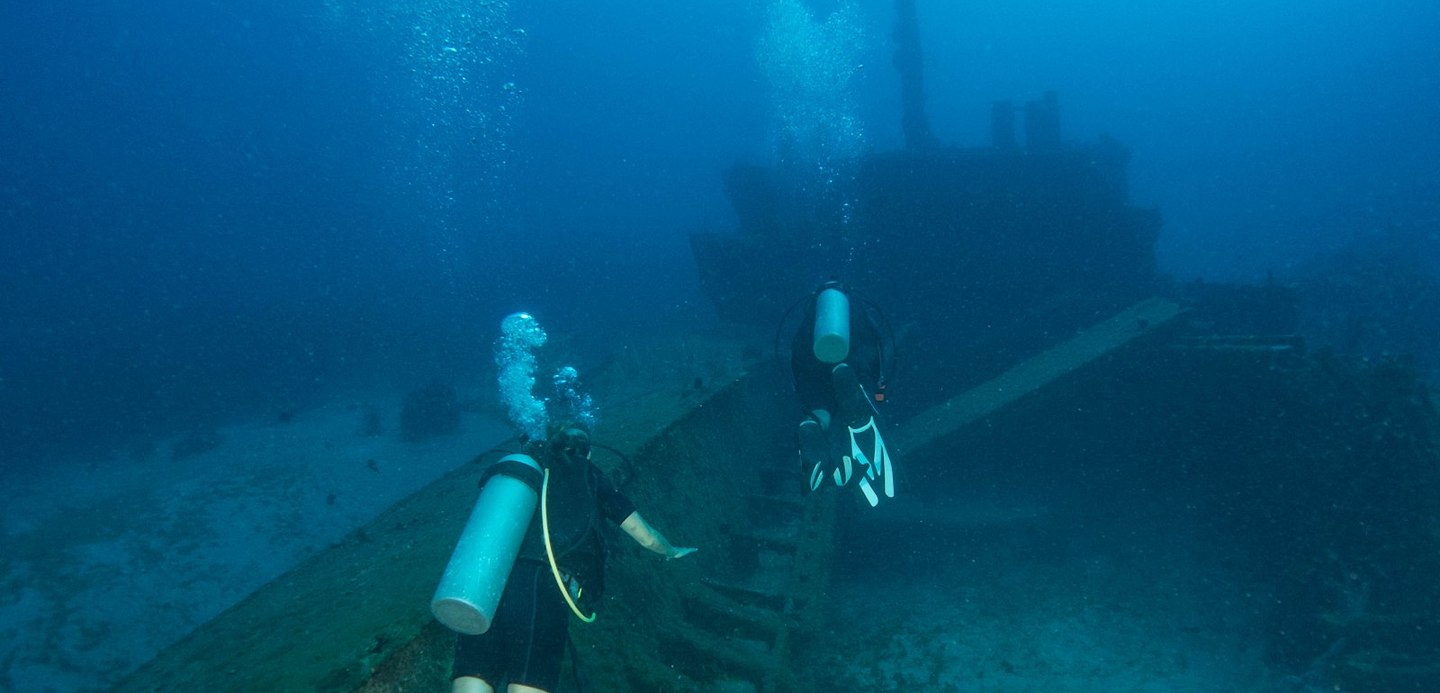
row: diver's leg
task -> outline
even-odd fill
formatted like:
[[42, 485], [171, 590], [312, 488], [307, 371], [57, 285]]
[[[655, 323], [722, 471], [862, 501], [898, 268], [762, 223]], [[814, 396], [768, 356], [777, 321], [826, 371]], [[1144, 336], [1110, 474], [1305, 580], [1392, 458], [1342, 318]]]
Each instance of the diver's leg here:
[[461, 635], [457, 640], [452, 671], [452, 693], [494, 693], [495, 689], [491, 682], [501, 680], [503, 672], [495, 665], [500, 661], [498, 653], [502, 651], [503, 628], [493, 628], [484, 635]]
[[452, 686], [452, 693], [494, 693], [494, 689], [488, 682], [476, 677], [465, 676], [454, 679]]
[[799, 424], [797, 431], [797, 442], [802, 472], [807, 480], [805, 488], [807, 493], [816, 490], [831, 467], [829, 449], [829, 443], [826, 433], [826, 428], [830, 418], [829, 413], [822, 409], [818, 409]]
[[848, 364], [840, 363], [831, 372], [839, 409], [838, 414], [848, 433], [848, 451], [842, 454], [842, 459], [857, 465], [858, 486], [870, 506], [876, 506], [880, 500], [873, 485], [880, 484], [885, 497], [894, 497], [894, 485], [892, 461], [879, 427], [878, 414], [868, 393], [860, 383], [853, 369]]
[[878, 416], [870, 397], [860, 383], [854, 370], [849, 364], [839, 363], [832, 370], [832, 381], [836, 400], [839, 406], [837, 413], [839, 421], [845, 425], [854, 428], [862, 426], [865, 422]]
[[549, 567], [526, 563], [525, 568], [512, 573], [511, 579], [528, 583], [528, 599], [525, 605], [528, 617], [524, 619], [524, 641], [511, 651], [508, 693], [546, 693], [559, 689], [562, 662], [568, 637], [569, 608], [555, 585]]

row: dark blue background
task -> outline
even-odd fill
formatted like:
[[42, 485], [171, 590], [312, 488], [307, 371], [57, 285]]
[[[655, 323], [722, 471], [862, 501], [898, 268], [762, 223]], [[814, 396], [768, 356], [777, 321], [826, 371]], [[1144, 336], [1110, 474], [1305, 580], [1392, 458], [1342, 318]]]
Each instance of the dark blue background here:
[[[656, 323], [686, 325], [711, 317], [696, 287], [684, 234], [733, 225], [718, 173], [733, 160], [768, 161], [771, 110], [754, 46], [764, 28], [762, 2], [513, 2], [500, 39], [482, 38], [466, 50], [506, 46], [467, 89], [422, 88], [426, 43], [415, 38], [416, 21], [444, 21], [476, 3], [433, 4], [434, 13], [404, 14], [380, 2], [332, 8], [321, 2], [90, 2], [6, 3], [0, 11], [0, 442], [8, 466], [49, 451], [108, 446], [125, 438], [209, 423], [237, 413], [302, 406], [350, 385], [387, 381], [403, 386], [485, 362], [498, 318], [515, 309], [535, 311], [554, 332], [613, 335]], [[1395, 224], [1435, 222], [1440, 191], [1440, 8], [1426, 0], [1223, 3], [1163, 1], [957, 3], [919, 0], [933, 129], [946, 144], [984, 144], [991, 101], [1059, 91], [1066, 137], [1085, 141], [1107, 131], [1134, 149], [1133, 197], [1166, 214], [1160, 265], [1179, 277], [1255, 281], [1271, 271], [1282, 276], [1349, 239]], [[863, 0], [869, 40], [854, 85], [870, 146], [899, 147], [898, 88], [890, 60], [891, 2]]]

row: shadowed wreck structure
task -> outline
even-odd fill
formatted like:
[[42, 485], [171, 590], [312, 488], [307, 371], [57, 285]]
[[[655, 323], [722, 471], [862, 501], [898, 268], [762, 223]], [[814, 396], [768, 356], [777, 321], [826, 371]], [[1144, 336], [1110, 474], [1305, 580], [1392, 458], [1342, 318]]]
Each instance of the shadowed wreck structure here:
[[[1229, 547], [1227, 571], [1265, 589], [1246, 610], [1259, 628], [1252, 636], [1287, 690], [1440, 691], [1440, 424], [1431, 394], [1402, 362], [1357, 363], [1309, 348], [1297, 334], [1297, 296], [1285, 287], [1175, 286], [1156, 273], [1153, 248], [1161, 227], [1159, 212], [1130, 205], [1126, 183], [1127, 150], [1113, 139], [1074, 145], [1061, 138], [1058, 101], [1052, 93], [1023, 107], [1025, 143], [1016, 143], [1014, 106], [995, 104], [991, 147], [940, 147], [925, 124], [918, 46], [902, 11], [898, 63], [904, 79], [906, 150], [874, 153], [855, 162], [851, 217], [780, 169], [738, 164], [723, 174], [740, 225], [736, 231], [691, 236], [702, 286], [733, 333], [683, 336], [619, 349], [591, 384], [610, 415], [596, 438], [625, 454], [596, 459], [667, 533], [703, 550], [688, 560], [665, 563], [612, 539], [607, 595], [596, 624], [571, 628], [582, 674], [599, 691], [821, 691], [854, 687], [858, 681], [829, 653], [846, 652], [861, 669], [884, 655], [852, 644], [862, 607], [835, 599], [837, 565], [898, 563], [897, 546], [973, 556], [992, 563], [1044, 561], [1096, 527], [1159, 527], [1179, 535], [1198, 531]], [[234, 690], [431, 691], [446, 689], [454, 637], [429, 616], [427, 602], [470, 509], [483, 463], [463, 465], [170, 647], [119, 686], [120, 691]], [[901, 400], [887, 406], [902, 477], [894, 510], [872, 516], [833, 490], [801, 496], [788, 376], [765, 356], [776, 321], [820, 280], [838, 273], [899, 325]], [[1048, 511], [966, 514], [953, 477], [985, 489], [1043, 484], [1068, 490], [1070, 503]], [[1005, 662], [935, 662], [929, 679], [908, 673], [868, 685], [941, 691], [940, 672], [966, 666], [976, 687], [1015, 671]]]

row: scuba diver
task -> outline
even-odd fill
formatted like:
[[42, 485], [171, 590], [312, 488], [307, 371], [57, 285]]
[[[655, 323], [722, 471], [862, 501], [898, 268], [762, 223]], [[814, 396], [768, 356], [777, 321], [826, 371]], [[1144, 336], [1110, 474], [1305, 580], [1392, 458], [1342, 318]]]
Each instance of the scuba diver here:
[[480, 495], [431, 601], [431, 611], [442, 624], [459, 633], [452, 672], [453, 693], [492, 693], [503, 683], [509, 693], [551, 693], [558, 686], [571, 612], [587, 623], [595, 619], [594, 607], [603, 592], [606, 550], [602, 519], [614, 524], [643, 547], [668, 559], [684, 557], [696, 549], [675, 547], [640, 515], [635, 506], [591, 460], [593, 447], [619, 452], [591, 442], [590, 430], [596, 419], [592, 400], [579, 392], [577, 371], [567, 366], [555, 371], [555, 396], [541, 399], [533, 394], [535, 362], [533, 349], [544, 344], [546, 336], [531, 316], [519, 312], [505, 319], [496, 352], [501, 396], [521, 433], [520, 452], [508, 454], [488, 466], [480, 476]]
[[[880, 429], [876, 403], [884, 401], [888, 378], [887, 367], [893, 367], [893, 340], [883, 313], [864, 299], [851, 300], [851, 292], [837, 280], [824, 283], [805, 300], [805, 314], [792, 340], [791, 365], [795, 388], [806, 415], [797, 428], [797, 445], [807, 493], [818, 489], [827, 479], [842, 487], [854, 481], [870, 506], [878, 506], [880, 493], [889, 498], [894, 496], [893, 464]], [[873, 392], [863, 384], [873, 383]]]
[[637, 512], [633, 503], [590, 461], [592, 448], [588, 432], [572, 422], [553, 427], [547, 440], [526, 442], [523, 449], [548, 472], [544, 515], [531, 522], [505, 586], [490, 628], [484, 634], [459, 636], [452, 671], [453, 693], [488, 693], [507, 680], [509, 693], [553, 692], [558, 687], [571, 610], [585, 622], [594, 620], [593, 606], [604, 591], [605, 542], [599, 531], [601, 518], [615, 524], [644, 548], [671, 559], [688, 555], [696, 549], [674, 547]]

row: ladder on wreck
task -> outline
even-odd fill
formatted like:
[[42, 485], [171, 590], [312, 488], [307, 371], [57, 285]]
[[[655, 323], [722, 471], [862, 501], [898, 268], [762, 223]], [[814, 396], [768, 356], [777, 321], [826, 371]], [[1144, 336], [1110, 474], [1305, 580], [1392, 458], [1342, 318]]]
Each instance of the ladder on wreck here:
[[744, 580], [703, 579], [684, 595], [685, 626], [682, 635], [689, 647], [707, 657], [733, 678], [749, 681], [758, 693], [783, 693], [810, 689], [792, 664], [823, 625], [823, 603], [828, 590], [834, 545], [837, 492], [821, 492], [802, 497], [794, 493], [797, 474], [784, 474], [767, 470], [757, 493], [745, 498], [743, 522], [737, 522], [729, 536], [736, 554], [747, 554], [753, 568]]

